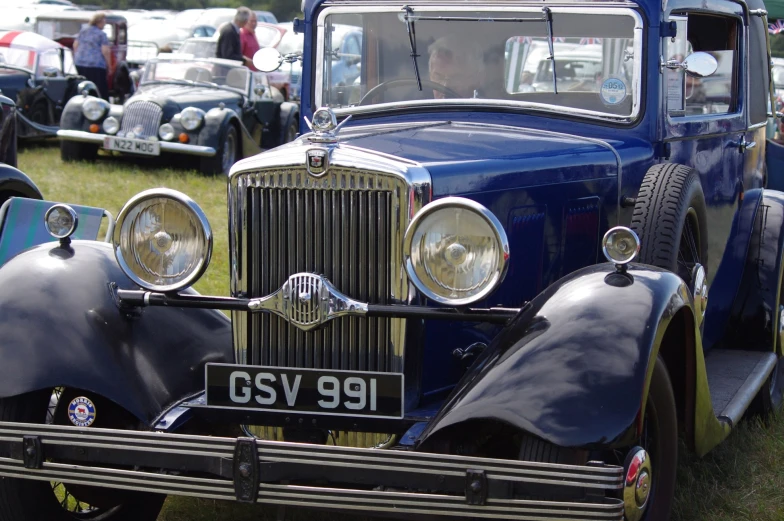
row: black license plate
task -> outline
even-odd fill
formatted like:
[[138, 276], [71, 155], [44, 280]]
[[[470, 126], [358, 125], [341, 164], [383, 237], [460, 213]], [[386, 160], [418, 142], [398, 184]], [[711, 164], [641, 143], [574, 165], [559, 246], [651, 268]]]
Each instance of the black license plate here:
[[390, 373], [270, 367], [223, 364], [206, 364], [206, 400], [208, 406], [239, 408], [267, 411], [325, 415], [354, 416], [381, 418], [403, 418], [403, 374]]

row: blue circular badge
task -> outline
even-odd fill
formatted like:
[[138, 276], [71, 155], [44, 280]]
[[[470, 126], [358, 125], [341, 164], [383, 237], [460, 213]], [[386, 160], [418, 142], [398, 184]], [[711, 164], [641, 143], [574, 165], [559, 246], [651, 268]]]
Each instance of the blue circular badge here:
[[71, 401], [68, 407], [68, 417], [73, 424], [80, 427], [88, 427], [92, 425], [96, 417], [96, 408], [93, 402], [86, 397], [80, 396]]
[[616, 105], [622, 102], [626, 96], [626, 88], [625, 84], [622, 80], [615, 78], [607, 78], [602, 84], [600, 90], [600, 97], [605, 104], [612, 105]]

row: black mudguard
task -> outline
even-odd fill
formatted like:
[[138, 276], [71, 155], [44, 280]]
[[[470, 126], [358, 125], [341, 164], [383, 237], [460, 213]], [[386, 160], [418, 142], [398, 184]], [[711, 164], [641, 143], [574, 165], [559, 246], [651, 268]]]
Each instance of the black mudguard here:
[[648, 383], [664, 332], [672, 319], [681, 310], [693, 313], [690, 292], [681, 279], [673, 273], [650, 266], [631, 265], [626, 275], [617, 273], [612, 265], [600, 264], [579, 270], [552, 285], [534, 299], [495, 339], [466, 374], [437, 416], [420, 437], [420, 446], [448, 427], [475, 420], [502, 422], [561, 446], [578, 447], [606, 447], [627, 442], [635, 434]]
[[13, 258], [0, 268], [0, 378], [0, 398], [57, 386], [80, 388], [98, 394], [118, 404], [149, 426], [169, 406], [179, 400], [204, 389], [204, 365], [208, 362], [233, 362], [229, 319], [219, 311], [175, 308], [147, 308], [124, 313], [118, 306], [109, 285], [113, 282], [120, 288], [140, 289], [120, 271], [110, 244], [88, 241], [75, 241], [68, 247], [51, 242], [28, 250]]
[[35, 199], [43, 199], [41, 192], [32, 180], [26, 175], [15, 167], [0, 162], [0, 205], [9, 197], [14, 196], [25, 197]]
[[780, 307], [784, 303], [779, 302], [780, 286], [784, 276], [784, 193], [777, 190], [763, 190], [745, 260], [742, 280], [727, 323], [725, 348], [770, 351], [777, 345], [776, 338], [779, 333]]

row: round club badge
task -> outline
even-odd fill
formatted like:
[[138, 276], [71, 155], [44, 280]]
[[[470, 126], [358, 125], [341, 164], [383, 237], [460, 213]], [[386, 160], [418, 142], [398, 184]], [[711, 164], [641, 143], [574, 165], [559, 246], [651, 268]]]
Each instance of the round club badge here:
[[608, 105], [616, 105], [622, 102], [626, 96], [626, 87], [624, 82], [617, 78], [607, 78], [602, 84], [600, 90], [600, 95], [603, 102]]
[[68, 415], [71, 422], [75, 425], [81, 427], [89, 427], [94, 423], [96, 416], [96, 408], [93, 402], [86, 397], [80, 396], [71, 401], [68, 408]]

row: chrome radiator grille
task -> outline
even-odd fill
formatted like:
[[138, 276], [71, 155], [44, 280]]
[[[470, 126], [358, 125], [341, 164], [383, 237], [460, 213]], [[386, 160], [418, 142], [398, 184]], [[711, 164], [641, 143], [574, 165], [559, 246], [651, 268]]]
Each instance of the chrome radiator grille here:
[[[157, 136], [162, 116], [162, 108], [156, 104], [148, 101], [136, 101], [126, 106], [124, 110], [121, 124], [120, 133], [125, 134], [129, 131], [133, 131], [136, 137], [145, 138], [151, 136]], [[142, 128], [141, 134], [135, 129], [138, 125]]]
[[[243, 213], [245, 254], [247, 290], [250, 297], [266, 296], [280, 287], [290, 275], [299, 272], [323, 274], [341, 291], [352, 297], [366, 302], [387, 303], [393, 297], [392, 278], [398, 263], [392, 261], [393, 237], [397, 234], [394, 210], [399, 194], [389, 183], [378, 182], [375, 177], [347, 173], [341, 180], [345, 186], [305, 186], [273, 179], [244, 188], [245, 207]], [[383, 318], [340, 318], [315, 331], [303, 332], [276, 315], [254, 314], [246, 317], [246, 364], [260, 365], [397, 372], [402, 372], [402, 351], [395, 348], [392, 330], [400, 320]]]
[[[411, 185], [397, 164], [387, 173], [332, 165], [323, 177], [310, 176], [301, 162], [288, 167], [275, 167], [234, 174], [230, 182], [230, 234], [232, 294], [253, 298], [268, 295], [278, 289], [290, 275], [300, 272], [324, 274], [338, 290], [355, 299], [373, 303], [407, 301], [409, 285], [402, 262], [403, 234], [412, 214], [427, 200], [420, 183]], [[303, 332], [275, 315], [234, 312], [232, 320], [236, 363], [243, 364], [389, 372], [404, 373], [406, 320], [398, 318], [371, 318], [345, 317], [331, 321], [320, 329]], [[390, 435], [332, 430], [327, 443], [346, 446], [380, 446], [391, 441]], [[267, 439], [284, 439], [281, 428], [248, 426], [249, 432]], [[418, 379], [407, 380], [406, 393], [414, 397], [418, 392]], [[270, 161], [284, 164], [288, 157], [304, 158], [304, 152], [286, 156]], [[414, 172], [416, 180], [423, 178], [420, 172]], [[375, 159], [367, 164], [377, 165]]]

